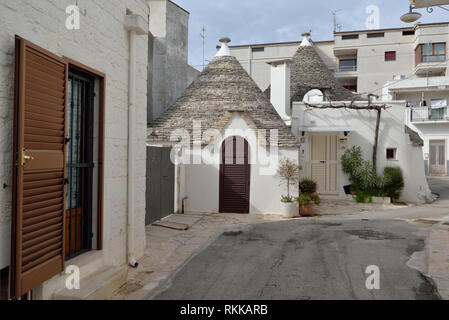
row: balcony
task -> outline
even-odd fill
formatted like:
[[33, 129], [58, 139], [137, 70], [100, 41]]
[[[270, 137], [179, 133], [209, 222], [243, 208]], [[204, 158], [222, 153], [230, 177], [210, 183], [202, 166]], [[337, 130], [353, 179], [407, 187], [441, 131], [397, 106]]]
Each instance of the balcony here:
[[446, 43], [432, 43], [430, 44], [421, 44], [416, 47], [415, 52], [415, 74], [419, 76], [426, 76], [430, 75], [434, 76], [439, 75], [444, 75], [446, 71], [447, 66], [446, 53]]
[[354, 64], [347, 65], [343, 64], [340, 64], [337, 68], [337, 72], [335, 72], [335, 77], [339, 79], [357, 79], [357, 75], [358, 75], [357, 71], [357, 67], [356, 63]]
[[415, 74], [419, 76], [434, 75], [444, 75], [446, 71], [447, 66], [447, 62], [445, 61], [442, 61], [438, 62], [422, 62], [418, 64], [415, 68]]
[[436, 109], [425, 107], [415, 107], [411, 108], [410, 115], [410, 119], [412, 123], [422, 123], [443, 122], [449, 122], [449, 116], [448, 107]]

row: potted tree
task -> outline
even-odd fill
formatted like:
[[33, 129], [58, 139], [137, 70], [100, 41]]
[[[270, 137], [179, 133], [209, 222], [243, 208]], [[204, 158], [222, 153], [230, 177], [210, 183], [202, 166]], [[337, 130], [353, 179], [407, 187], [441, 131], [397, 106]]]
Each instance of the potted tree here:
[[299, 186], [300, 194], [296, 200], [300, 208], [300, 216], [312, 216], [314, 213], [314, 206], [320, 204], [321, 200], [317, 192], [317, 184], [315, 181], [306, 178], [299, 182]]
[[278, 176], [282, 182], [286, 186], [287, 194], [281, 197], [281, 210], [284, 217], [289, 218], [298, 216], [298, 207], [290, 193], [290, 187], [295, 186], [299, 179], [299, 172], [303, 168], [289, 159], [282, 159], [280, 162], [278, 172]]

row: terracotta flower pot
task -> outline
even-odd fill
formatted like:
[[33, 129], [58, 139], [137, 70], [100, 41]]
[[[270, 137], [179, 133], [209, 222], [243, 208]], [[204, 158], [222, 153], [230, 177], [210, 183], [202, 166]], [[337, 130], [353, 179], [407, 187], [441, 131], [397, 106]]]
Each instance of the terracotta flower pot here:
[[305, 205], [301, 205], [300, 208], [300, 215], [303, 216], [313, 216], [314, 214], [314, 206], [315, 204], [312, 200], [309, 204]]

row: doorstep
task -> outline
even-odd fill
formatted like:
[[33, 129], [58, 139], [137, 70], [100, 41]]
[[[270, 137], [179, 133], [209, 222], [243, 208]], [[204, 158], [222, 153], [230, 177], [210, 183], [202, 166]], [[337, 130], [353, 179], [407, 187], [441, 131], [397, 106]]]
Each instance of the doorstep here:
[[73, 290], [65, 289], [55, 294], [54, 299], [57, 300], [104, 300], [109, 299], [112, 295], [112, 293], [122, 286], [126, 282], [128, 274], [128, 268], [125, 266], [121, 267], [106, 267], [86, 278], [82, 278], [80, 281], [80, 290]]

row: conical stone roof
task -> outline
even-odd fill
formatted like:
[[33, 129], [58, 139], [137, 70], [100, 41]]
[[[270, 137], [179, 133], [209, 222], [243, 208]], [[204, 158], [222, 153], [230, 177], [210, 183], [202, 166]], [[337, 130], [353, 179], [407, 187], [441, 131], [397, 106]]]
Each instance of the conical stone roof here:
[[350, 90], [343, 88], [334, 75], [328, 68], [315, 50], [313, 45], [308, 40], [306, 35], [303, 42], [298, 49], [292, 59], [291, 72], [291, 100], [294, 102], [301, 102], [307, 92], [313, 89], [319, 89], [324, 93], [327, 100], [339, 101], [351, 99], [355, 96]]
[[203, 131], [210, 129], [222, 130], [234, 112], [239, 112], [253, 130], [268, 130], [267, 136], [269, 140], [269, 130], [278, 129], [279, 146], [290, 147], [299, 145], [299, 141], [291, 132], [290, 128], [286, 126], [271, 103], [247, 73], [235, 57], [225, 54], [221, 51], [209, 64], [198, 77], [186, 90], [182, 96], [158, 119], [149, 125], [149, 131], [148, 142], [169, 142], [171, 134], [177, 129], [186, 129], [192, 137], [193, 120], [201, 121], [201, 126]]
[[[291, 89], [291, 102], [302, 102], [306, 93], [313, 89], [320, 89], [325, 95], [325, 100], [340, 101], [354, 99], [359, 100], [359, 98], [351, 91], [341, 86], [341, 85], [315, 50], [312, 42], [305, 36], [303, 41], [298, 49], [292, 59], [292, 63], [290, 67], [291, 77], [290, 81]], [[265, 91], [264, 93], [269, 99], [271, 94], [271, 85]]]

